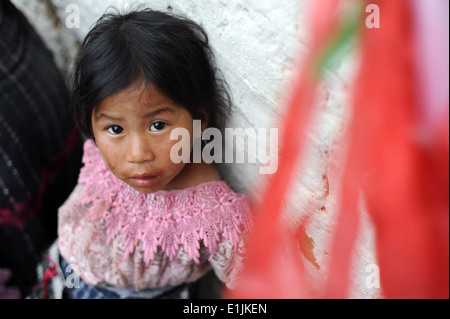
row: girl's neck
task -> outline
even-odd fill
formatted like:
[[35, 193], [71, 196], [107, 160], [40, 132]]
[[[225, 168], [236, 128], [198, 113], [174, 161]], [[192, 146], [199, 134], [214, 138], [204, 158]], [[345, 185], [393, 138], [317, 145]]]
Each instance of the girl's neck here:
[[217, 167], [214, 163], [209, 164], [202, 161], [201, 163], [187, 163], [183, 170], [170, 184], [170, 189], [181, 189], [197, 185], [203, 183], [213, 181], [217, 181], [222, 180], [222, 178]]

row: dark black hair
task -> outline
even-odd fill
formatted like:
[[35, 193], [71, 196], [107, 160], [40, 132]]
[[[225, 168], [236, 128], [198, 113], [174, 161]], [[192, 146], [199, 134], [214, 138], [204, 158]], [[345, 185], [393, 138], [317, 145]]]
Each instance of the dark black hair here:
[[128, 86], [141, 77], [147, 86], [152, 85], [174, 102], [186, 108], [195, 119], [205, 120], [205, 114], [209, 114], [209, 126], [222, 128], [230, 110], [231, 102], [226, 83], [216, 66], [213, 53], [210, 47], [207, 34], [201, 26], [186, 18], [148, 9], [142, 9], [124, 14], [116, 13], [107, 13], [100, 18], [86, 36], [76, 57], [73, 72], [72, 108], [75, 119], [81, 131], [89, 138], [93, 138], [91, 115], [94, 108], [105, 98]]

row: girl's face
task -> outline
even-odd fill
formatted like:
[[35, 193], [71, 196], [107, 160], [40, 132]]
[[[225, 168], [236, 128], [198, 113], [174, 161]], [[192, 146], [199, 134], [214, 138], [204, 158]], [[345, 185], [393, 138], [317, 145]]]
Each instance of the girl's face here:
[[[193, 119], [189, 112], [181, 106], [175, 104], [154, 88], [146, 89], [143, 82], [137, 82], [102, 100], [92, 113], [92, 127], [96, 143], [106, 164], [114, 175], [141, 193], [150, 193], [161, 190], [177, 188], [187, 165], [183, 162], [176, 164], [171, 161], [170, 155], [171, 147], [179, 141], [170, 139], [170, 133], [175, 128], [181, 127], [188, 130], [192, 139], [193, 135]], [[192, 140], [190, 143], [192, 151]]]

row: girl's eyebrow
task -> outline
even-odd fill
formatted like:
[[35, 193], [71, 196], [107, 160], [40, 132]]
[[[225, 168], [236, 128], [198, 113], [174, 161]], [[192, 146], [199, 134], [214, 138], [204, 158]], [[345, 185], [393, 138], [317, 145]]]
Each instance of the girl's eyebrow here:
[[118, 118], [102, 113], [101, 114], [95, 115], [96, 120], [98, 121], [102, 119], [110, 120], [113, 121], [120, 121], [123, 119], [119, 118]]
[[[176, 112], [172, 109], [168, 107], [163, 107], [161, 108], [156, 110], [148, 113], [144, 115], [144, 118], [147, 118], [154, 117], [162, 113], [168, 112], [169, 113], [174, 113]], [[104, 119], [112, 121], [122, 121], [122, 118], [117, 118], [113, 116], [106, 114], [102, 113], [98, 115], [96, 115], [96, 118], [97, 120]]]
[[146, 118], [153, 117], [158, 115], [162, 113], [168, 112], [171, 113], [175, 113], [175, 111], [171, 108], [167, 107], [163, 107], [161, 108], [156, 110], [148, 113], [144, 116]]

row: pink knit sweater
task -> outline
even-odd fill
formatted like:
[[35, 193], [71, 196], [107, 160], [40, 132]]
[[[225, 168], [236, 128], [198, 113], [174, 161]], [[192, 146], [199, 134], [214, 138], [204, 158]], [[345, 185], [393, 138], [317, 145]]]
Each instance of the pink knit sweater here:
[[118, 287], [133, 287], [138, 290], [174, 285], [194, 281], [213, 268], [217, 276], [230, 288], [234, 288], [242, 263], [244, 251], [244, 238], [250, 226], [251, 216], [249, 204], [243, 194], [234, 193], [224, 181], [207, 182], [189, 188], [144, 194], [138, 192], [114, 176], [106, 166], [95, 144], [90, 139], [85, 143], [83, 160], [84, 166], [80, 172], [79, 183], [59, 211], [59, 246], [61, 255], [71, 264], [89, 285], [108, 285]]

